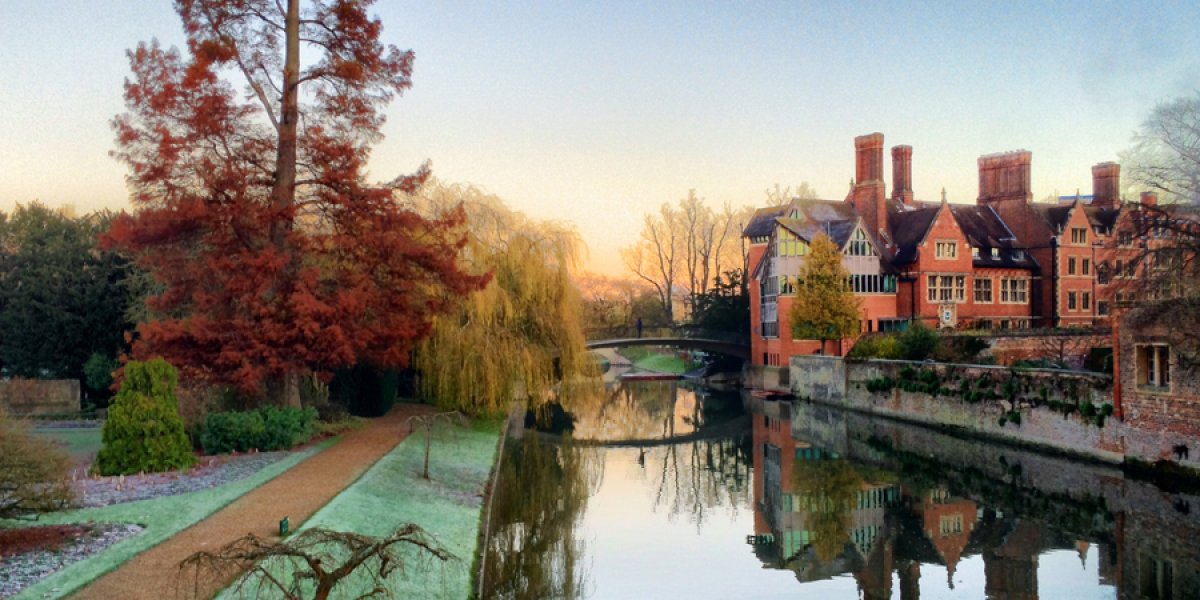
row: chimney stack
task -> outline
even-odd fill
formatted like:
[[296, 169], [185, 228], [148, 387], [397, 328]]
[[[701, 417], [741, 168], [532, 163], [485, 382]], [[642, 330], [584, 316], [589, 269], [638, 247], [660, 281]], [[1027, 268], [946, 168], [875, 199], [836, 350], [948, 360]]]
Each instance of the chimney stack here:
[[1030, 177], [1030, 169], [1032, 153], [1026, 150], [980, 156], [978, 160], [979, 176], [979, 195], [976, 203], [981, 205], [1005, 201], [1020, 201], [1029, 204], [1032, 200]]
[[1093, 185], [1093, 196], [1092, 205], [1105, 208], [1114, 208], [1120, 203], [1120, 165], [1112, 162], [1098, 163], [1092, 167]]
[[856, 183], [860, 186], [877, 182], [883, 184], [883, 146], [884, 138], [882, 133], [878, 132], [855, 137], [856, 159]]
[[856, 182], [852, 194], [853, 206], [866, 222], [871, 232], [876, 234], [887, 226], [887, 206], [885, 194], [885, 183], [883, 179], [883, 151], [884, 137], [882, 133], [875, 132], [855, 138], [856, 160]]
[[908, 145], [899, 145], [892, 148], [893, 168], [893, 198], [908, 206], [913, 204], [913, 196], [911, 172], [911, 165], [912, 147]]
[[1157, 206], [1157, 199], [1158, 201], [1157, 193], [1152, 191], [1146, 191], [1140, 193], [1141, 204], [1144, 206]]

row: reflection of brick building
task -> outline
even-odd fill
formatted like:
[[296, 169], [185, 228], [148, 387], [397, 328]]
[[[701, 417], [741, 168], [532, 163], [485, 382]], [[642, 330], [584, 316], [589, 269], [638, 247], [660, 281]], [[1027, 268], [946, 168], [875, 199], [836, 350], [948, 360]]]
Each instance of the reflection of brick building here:
[[953, 577], [957, 565], [969, 541], [976, 519], [977, 504], [973, 501], [951, 496], [946, 490], [938, 488], [926, 491], [912, 507], [912, 511], [918, 516], [921, 521], [923, 530], [947, 568], [949, 577]]
[[[912, 147], [893, 147], [893, 191], [886, 195], [883, 172], [883, 134], [875, 133], [855, 138], [855, 181], [844, 201], [794, 200], [790, 204], [759, 210], [742, 234], [748, 239], [753, 364], [786, 366], [788, 356], [813, 353], [820, 347], [816, 341], [791, 339], [788, 315], [798, 269], [814, 236], [826, 234], [841, 248], [854, 292], [863, 302], [861, 332], [897, 329], [913, 318], [941, 327], [1006, 328], [1091, 326], [1105, 322], [1126, 279], [1142, 277], [1145, 269], [1133, 259], [1145, 247], [1163, 243], [1137, 233], [1147, 229], [1138, 216], [1146, 212], [1137, 204], [1123, 204], [1119, 197], [1120, 165], [1105, 163], [1093, 166], [1093, 195], [1058, 203], [1032, 203], [1030, 151], [1020, 151], [979, 157], [979, 193], [974, 205], [947, 203], [944, 192], [940, 202], [915, 201], [911, 184]], [[827, 351], [845, 354], [852, 344], [842, 342]], [[1144, 196], [1145, 204], [1156, 205], [1154, 196]]]

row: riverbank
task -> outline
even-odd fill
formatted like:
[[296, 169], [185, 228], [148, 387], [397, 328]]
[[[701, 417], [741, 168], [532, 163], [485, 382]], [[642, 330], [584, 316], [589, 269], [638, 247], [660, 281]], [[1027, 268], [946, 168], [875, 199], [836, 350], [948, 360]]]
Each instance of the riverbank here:
[[1112, 390], [1114, 383], [1110, 376], [1083, 372], [1043, 369], [1014, 369], [996, 366], [922, 363], [888, 360], [849, 361], [834, 357], [792, 356], [786, 385], [796, 397], [854, 411], [891, 418], [1047, 452], [1118, 465], [1137, 471], [1147, 464], [1193, 478], [1200, 477], [1200, 456], [1189, 457], [1188, 446], [1196, 443], [1192, 437], [1168, 430], [1152, 430], [1137, 420], [1125, 420], [1114, 414]]

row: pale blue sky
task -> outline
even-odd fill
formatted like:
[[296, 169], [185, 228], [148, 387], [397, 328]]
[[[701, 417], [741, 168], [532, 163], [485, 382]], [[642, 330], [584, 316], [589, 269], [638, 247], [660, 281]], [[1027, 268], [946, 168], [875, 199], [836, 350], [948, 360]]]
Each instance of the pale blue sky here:
[[[912, 144], [916, 197], [935, 200], [945, 186], [952, 201], [972, 202], [977, 192], [976, 159], [981, 154], [1023, 148], [1033, 151], [1034, 196], [1090, 190], [1090, 165], [1114, 159], [1156, 101], [1200, 90], [1200, 44], [1194, 43], [1200, 8], [1196, 3], [834, 3], [405, 3], [385, 1], [374, 8], [384, 21], [386, 41], [416, 51], [414, 88], [390, 107], [386, 140], [377, 148], [371, 169], [381, 179], [412, 170], [427, 157], [444, 180], [476, 183], [532, 215], [575, 223], [591, 247], [591, 267], [617, 271], [616, 249], [634, 240], [643, 214], [694, 189], [713, 203], [762, 204], [766, 187], [809, 181], [826, 198], [843, 198], [853, 171], [853, 136], [881, 130], [887, 145]], [[36, 198], [52, 205], [125, 208], [124, 168], [107, 156], [113, 145], [108, 120], [122, 109], [121, 83], [128, 70], [124, 50], [154, 36], [169, 45], [181, 43], [180, 27], [168, 1], [0, 1], [0, 211]]]

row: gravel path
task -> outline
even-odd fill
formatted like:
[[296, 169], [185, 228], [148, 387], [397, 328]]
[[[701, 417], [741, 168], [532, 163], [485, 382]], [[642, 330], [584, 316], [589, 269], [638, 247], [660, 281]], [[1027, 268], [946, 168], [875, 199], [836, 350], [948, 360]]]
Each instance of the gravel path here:
[[143, 527], [132, 524], [99, 524], [90, 526], [90, 530], [75, 541], [54, 550], [38, 550], [0, 559], [0, 598], [7, 598], [69, 564], [81, 560], [141, 531]]
[[76, 486], [80, 493], [82, 505], [86, 507], [99, 507], [120, 503], [192, 492], [215, 487], [247, 477], [287, 456], [288, 452], [280, 451], [202, 458], [200, 464], [185, 472], [175, 471], [171, 472], [117, 477], [90, 478], [77, 481]]
[[[204, 520], [132, 559], [79, 591], [75, 598], [120, 598], [124, 600], [175, 598], [181, 591], [177, 564], [198, 550], [211, 550], [250, 533], [269, 539], [276, 539], [278, 518], [287, 515], [293, 527], [297, 527], [351, 483], [364, 471], [403, 440], [409, 433], [407, 417], [434, 412], [430, 406], [401, 404], [395, 406], [387, 416], [370, 421], [364, 428], [347, 433], [340, 442], [297, 465], [256, 489], [249, 492]], [[231, 582], [231, 578], [203, 581], [192, 591], [192, 580], [187, 583], [187, 593], [194, 591], [197, 597], [208, 598]]]

